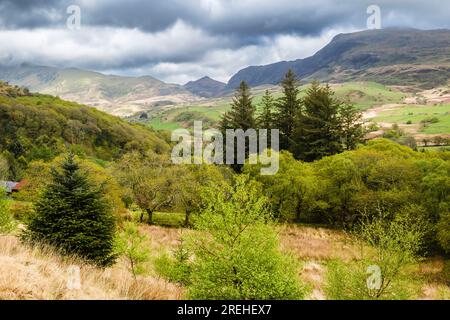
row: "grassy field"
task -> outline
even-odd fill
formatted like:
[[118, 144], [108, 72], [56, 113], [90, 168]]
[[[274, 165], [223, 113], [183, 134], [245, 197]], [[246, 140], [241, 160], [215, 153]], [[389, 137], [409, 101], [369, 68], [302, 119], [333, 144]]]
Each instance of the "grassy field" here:
[[410, 105], [398, 107], [394, 107], [390, 109], [381, 110], [376, 117], [372, 118], [372, 121], [376, 122], [395, 123], [414, 126], [418, 126], [417, 131], [428, 134], [450, 134], [450, 104], [443, 104], [441, 105]]

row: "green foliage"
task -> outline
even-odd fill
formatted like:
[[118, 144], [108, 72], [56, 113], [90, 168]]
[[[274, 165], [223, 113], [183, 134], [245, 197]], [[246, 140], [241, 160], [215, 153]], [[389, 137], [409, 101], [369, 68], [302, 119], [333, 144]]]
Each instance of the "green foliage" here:
[[341, 135], [342, 141], [346, 150], [354, 150], [359, 143], [361, 143], [365, 132], [363, 125], [362, 118], [362, 113], [351, 104], [345, 103], [340, 106], [339, 112]]
[[73, 154], [70, 154], [61, 166], [61, 171], [54, 169], [52, 173], [52, 180], [40, 199], [35, 205], [35, 211], [24, 234], [24, 239], [38, 243], [43, 242], [54, 246], [63, 254], [73, 254], [84, 258], [89, 262], [102, 266], [112, 265], [116, 257], [113, 253], [114, 245], [115, 220], [99, 189], [95, 189], [90, 183], [87, 176], [80, 171], [79, 165], [75, 162]]
[[169, 208], [174, 204], [175, 200], [177, 181], [176, 171], [171, 167], [168, 156], [151, 153], [144, 154], [137, 152], [133, 152], [125, 155], [115, 166], [114, 169], [115, 175], [118, 179], [120, 184], [127, 189], [127, 193], [141, 210], [140, 222], [143, 222], [144, 216], [144, 211], [148, 216], [148, 223], [153, 224], [153, 214], [157, 211]]
[[123, 228], [119, 234], [117, 240], [117, 253], [125, 257], [130, 271], [136, 280], [137, 275], [145, 272], [144, 263], [148, 261], [150, 252], [146, 245], [148, 244], [148, 240], [146, 236], [140, 233], [137, 226], [133, 222], [129, 222], [124, 224]]
[[220, 127], [224, 131], [227, 129], [243, 129], [244, 131], [250, 128], [256, 128], [255, 113], [256, 110], [252, 103], [252, 99], [250, 89], [246, 82], [242, 81], [233, 98], [231, 106], [231, 110], [227, 112], [223, 115]]
[[49, 161], [59, 154], [66, 151], [68, 144], [78, 154], [84, 154], [108, 160], [120, 157], [123, 151], [152, 149], [157, 152], [163, 152], [168, 150], [168, 145], [155, 133], [138, 125], [132, 125], [116, 117], [107, 114], [90, 107], [62, 100], [52, 96], [36, 94], [30, 95], [3, 95], [0, 84], [0, 151], [8, 162], [10, 169], [9, 175], [11, 179], [19, 179], [30, 161], [40, 159]]
[[[333, 97], [334, 94], [328, 85], [322, 86], [317, 82], [313, 82], [303, 99], [304, 109], [299, 119], [298, 126], [295, 133], [296, 148], [294, 154], [296, 157], [305, 161], [312, 161], [341, 152], [343, 150], [341, 141], [342, 131], [341, 120], [339, 114], [341, 103]], [[352, 137], [352, 121], [347, 126], [345, 136]], [[349, 121], [353, 119], [342, 118]], [[350, 144], [354, 143], [349, 141]]]
[[394, 219], [390, 219], [387, 214], [380, 211], [376, 217], [363, 219], [355, 230], [354, 234], [361, 247], [361, 260], [345, 264], [339, 261], [335, 261], [329, 264], [326, 289], [328, 296], [332, 299], [408, 299], [412, 293], [405, 282], [404, 268], [413, 263], [417, 262], [419, 253], [422, 249], [423, 243], [427, 228], [426, 221], [417, 221], [413, 215], [405, 214], [397, 215]]
[[265, 93], [262, 98], [261, 105], [262, 105], [260, 113], [258, 114], [257, 121], [258, 127], [262, 129], [272, 129], [274, 125], [274, 114], [275, 100], [269, 90], [266, 90]]
[[191, 238], [195, 258], [192, 273], [191, 284], [188, 288], [188, 295], [194, 299], [298, 299], [304, 296], [305, 290], [300, 285], [294, 261], [279, 252], [277, 235], [269, 224], [270, 215], [267, 209], [267, 200], [260, 196], [260, 187], [254, 182], [248, 182], [245, 176], [238, 176], [235, 186], [224, 191], [211, 188], [206, 189], [204, 195], [204, 208], [196, 223], [197, 229], [204, 232]]
[[155, 262], [155, 265], [157, 273], [172, 282], [178, 283], [182, 285], [187, 286], [191, 285], [192, 263], [191, 261], [192, 253], [185, 243], [184, 237], [181, 237], [179, 241], [180, 241], [176, 249], [172, 253], [172, 255], [166, 254], [161, 255]]
[[12, 231], [14, 228], [14, 221], [10, 212], [10, 204], [7, 198], [6, 197], [6, 192], [1, 187], [0, 190], [0, 234], [4, 233], [8, 233]]
[[283, 95], [276, 103], [276, 110], [274, 116], [274, 128], [280, 129], [280, 150], [288, 150], [292, 152], [295, 146], [294, 136], [294, 132], [296, 128], [297, 121], [301, 114], [301, 102], [299, 98], [299, 94], [298, 81], [293, 71], [289, 70], [285, 76], [281, 83]]

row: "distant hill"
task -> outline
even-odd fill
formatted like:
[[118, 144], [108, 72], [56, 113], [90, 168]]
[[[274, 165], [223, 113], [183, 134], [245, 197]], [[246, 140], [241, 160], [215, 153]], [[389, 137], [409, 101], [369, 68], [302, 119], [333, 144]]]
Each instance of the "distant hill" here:
[[371, 30], [347, 34], [337, 35], [328, 45], [309, 58], [292, 61], [284, 61], [263, 66], [252, 66], [241, 70], [230, 79], [227, 85], [227, 89], [236, 88], [243, 79], [253, 86], [268, 84], [277, 84], [290, 67], [301, 79], [308, 80], [314, 79], [339, 82], [361, 80], [378, 82], [391, 85], [416, 85], [426, 88], [447, 84], [450, 74], [450, 30], [434, 30], [426, 31], [411, 29], [385, 29], [381, 30]]
[[[70, 145], [83, 154], [104, 160], [111, 160], [121, 156], [124, 152], [132, 150], [152, 150], [159, 153], [168, 152], [169, 146], [159, 134], [143, 126], [129, 123], [117, 117], [112, 116], [88, 106], [66, 101], [49, 95], [31, 94], [26, 90], [10, 86], [0, 82], [0, 154], [6, 155], [11, 165], [18, 168], [32, 160], [39, 159], [49, 160], [60, 153], [67, 151], [67, 146]], [[21, 176], [16, 171], [15, 176]]]
[[68, 100], [86, 104], [115, 115], [127, 115], [152, 108], [156, 105], [196, 101], [200, 99], [178, 84], [168, 84], [149, 76], [137, 77], [127, 77], [112, 75], [106, 75], [96, 72], [72, 68], [67, 69], [26, 64], [17, 66], [0, 66], [0, 79], [16, 85], [27, 87], [32, 91], [54, 95]]
[[184, 85], [183, 87], [187, 90], [196, 95], [207, 98], [217, 97], [223, 94], [226, 84], [215, 80], [209, 77], [205, 76], [205, 77], [199, 79], [195, 81], [191, 81]]

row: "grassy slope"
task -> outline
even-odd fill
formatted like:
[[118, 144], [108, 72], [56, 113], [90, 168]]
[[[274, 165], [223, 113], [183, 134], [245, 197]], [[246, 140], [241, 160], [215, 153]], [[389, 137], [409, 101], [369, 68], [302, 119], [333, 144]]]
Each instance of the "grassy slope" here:
[[[0, 150], [7, 147], [8, 143], [18, 137], [26, 138], [32, 146], [36, 146], [38, 138], [45, 136], [50, 139], [55, 139], [61, 143], [74, 142], [79, 145], [87, 154], [108, 160], [109, 156], [118, 152], [125, 148], [130, 147], [130, 142], [143, 148], [164, 151], [169, 149], [167, 144], [160, 138], [158, 134], [142, 126], [129, 123], [121, 119], [87, 106], [62, 100], [56, 97], [38, 94], [24, 95], [20, 93], [14, 95], [0, 93]], [[0, 87], [7, 88], [4, 84], [0, 83]]]
[[[153, 268], [153, 261], [160, 253], [172, 251], [176, 246], [181, 233], [192, 232], [178, 228], [168, 228], [157, 226], [140, 225], [140, 230], [150, 236], [151, 259], [146, 265], [147, 272], [142, 275], [135, 282], [127, 270], [125, 261], [119, 261], [114, 267], [103, 270], [88, 266], [75, 259], [60, 257], [50, 250], [32, 249], [24, 246], [13, 236], [0, 236], [0, 299], [178, 299], [183, 298], [183, 289], [157, 277]], [[312, 289], [308, 299], [326, 299], [325, 290], [327, 263], [333, 259], [341, 259], [347, 261], [358, 259], [359, 249], [352, 246], [343, 232], [324, 228], [304, 225], [279, 225], [279, 234], [282, 250], [291, 254], [302, 262], [301, 277]], [[443, 258], [431, 258], [410, 267], [406, 272], [410, 281], [410, 286], [416, 294], [416, 299], [450, 299], [450, 292], [443, 271]], [[78, 265], [81, 269], [81, 290], [68, 290], [67, 283], [71, 265]], [[182, 220], [182, 215], [175, 214], [178, 220]], [[158, 216], [165, 221], [169, 217]]]

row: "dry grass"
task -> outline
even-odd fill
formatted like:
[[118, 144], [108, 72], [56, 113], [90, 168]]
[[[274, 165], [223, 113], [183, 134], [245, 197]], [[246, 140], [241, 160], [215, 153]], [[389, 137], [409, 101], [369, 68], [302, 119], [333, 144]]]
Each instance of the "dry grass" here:
[[320, 260], [329, 260], [339, 258], [345, 261], [348, 261], [357, 259], [359, 253], [357, 248], [356, 248], [348, 241], [348, 237], [341, 231], [332, 230], [324, 228], [295, 225], [285, 225], [280, 228], [280, 238], [283, 249], [291, 252], [303, 260], [311, 260], [315, 261]]
[[[180, 288], [157, 277], [139, 277], [136, 282], [127, 270], [122, 262], [117, 263], [113, 268], [101, 269], [85, 264], [74, 258], [62, 258], [50, 249], [38, 248], [32, 248], [22, 245], [15, 236], [0, 236], [0, 299], [30, 299], [34, 300], [47, 299], [100, 299], [131, 299], [135, 300], [168, 299], [182, 299], [183, 292]], [[71, 275], [72, 266], [78, 266], [80, 270], [80, 289], [69, 289], [68, 285]]]

